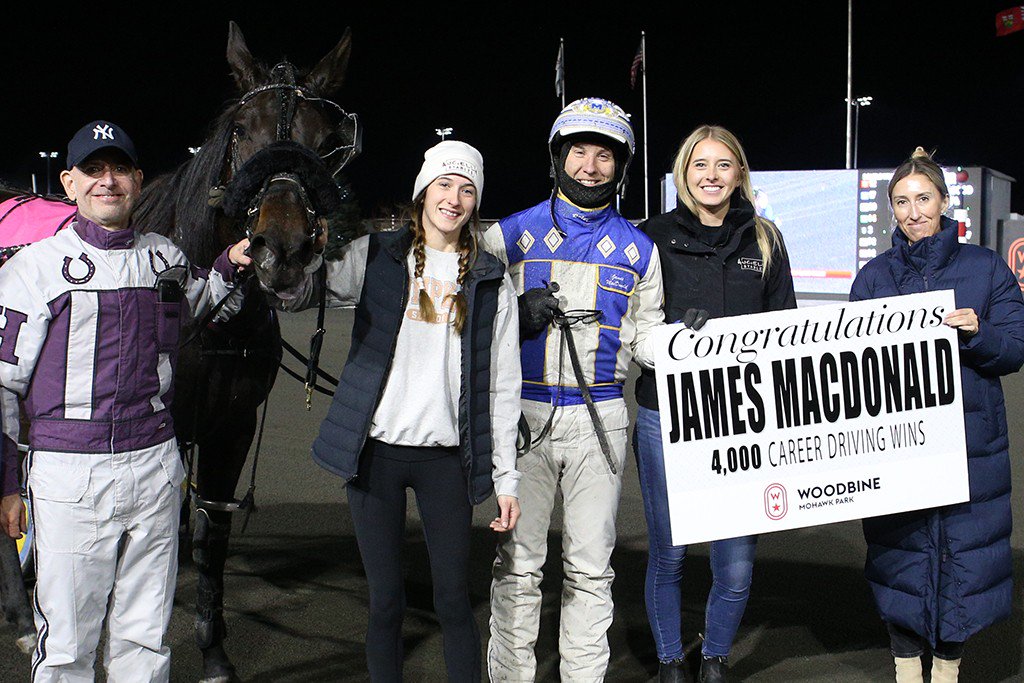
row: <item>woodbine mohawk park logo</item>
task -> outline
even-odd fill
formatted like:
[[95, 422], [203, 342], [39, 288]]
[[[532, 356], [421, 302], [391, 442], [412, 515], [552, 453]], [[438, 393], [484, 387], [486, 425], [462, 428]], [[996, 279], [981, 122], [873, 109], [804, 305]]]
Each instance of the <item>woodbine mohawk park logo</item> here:
[[780, 520], [785, 517], [788, 511], [788, 500], [786, 488], [778, 483], [774, 483], [765, 488], [764, 497], [765, 513], [771, 520]]

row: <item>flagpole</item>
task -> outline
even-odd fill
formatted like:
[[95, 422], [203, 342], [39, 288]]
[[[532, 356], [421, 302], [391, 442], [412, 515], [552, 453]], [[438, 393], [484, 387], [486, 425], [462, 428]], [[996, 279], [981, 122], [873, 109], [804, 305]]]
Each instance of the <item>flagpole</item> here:
[[649, 217], [649, 189], [648, 166], [648, 143], [647, 104], [646, 59], [645, 32], [641, 31], [642, 90], [643, 141], [644, 153], [644, 216], [646, 221]]
[[560, 37], [559, 61], [561, 65], [561, 106], [563, 110], [565, 107], [565, 72], [564, 49], [564, 38]]
[[848, 0], [848, 31], [847, 72], [846, 119], [846, 169], [852, 169], [852, 127], [853, 109], [852, 86], [852, 8], [853, 0]]

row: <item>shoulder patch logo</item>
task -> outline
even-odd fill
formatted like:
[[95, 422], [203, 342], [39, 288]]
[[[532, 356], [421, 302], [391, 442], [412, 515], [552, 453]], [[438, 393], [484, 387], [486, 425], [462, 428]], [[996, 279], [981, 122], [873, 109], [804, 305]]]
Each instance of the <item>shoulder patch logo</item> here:
[[627, 257], [631, 265], [635, 265], [640, 259], [640, 253], [634, 242], [633, 244], [632, 242], [624, 249], [624, 253]]
[[[171, 268], [170, 264], [159, 250], [154, 251], [150, 249], [149, 254], [149, 260], [153, 274], [158, 277], [165, 271]], [[161, 261], [164, 267], [163, 269], [159, 270], [155, 267], [154, 255]]]
[[[91, 280], [95, 273], [95, 264], [90, 260], [84, 251], [77, 259], [73, 259], [68, 256], [64, 257], [62, 272], [63, 277], [71, 284], [79, 285], [84, 284]], [[71, 267], [75, 260], [80, 260], [85, 264], [86, 271], [84, 275], [80, 276], [71, 275]], [[80, 272], [80, 268], [75, 269]]]
[[557, 229], [553, 226], [545, 236], [544, 241], [549, 250], [553, 253], [557, 250], [564, 240], [562, 236]]
[[616, 250], [616, 246], [610, 237], [607, 235], [598, 242], [597, 247], [601, 254], [606, 258]]
[[524, 255], [528, 252], [535, 242], [535, 238], [527, 231], [524, 232], [516, 243]]
[[763, 261], [759, 259], [747, 257], [742, 257], [737, 260], [737, 263], [741, 270], [746, 270], [760, 272], [763, 270]]

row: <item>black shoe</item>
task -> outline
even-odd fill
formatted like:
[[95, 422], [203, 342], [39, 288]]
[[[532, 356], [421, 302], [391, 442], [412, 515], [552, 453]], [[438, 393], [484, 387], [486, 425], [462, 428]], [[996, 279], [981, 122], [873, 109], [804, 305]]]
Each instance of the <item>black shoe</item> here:
[[716, 657], [703, 657], [702, 659], [699, 677], [699, 683], [726, 683], [727, 679], [725, 674], [727, 669], [725, 657], [714, 656]]
[[658, 679], [659, 683], [692, 683], [693, 680], [690, 674], [689, 667], [685, 659], [680, 658], [666, 662], [659, 662], [659, 674]]

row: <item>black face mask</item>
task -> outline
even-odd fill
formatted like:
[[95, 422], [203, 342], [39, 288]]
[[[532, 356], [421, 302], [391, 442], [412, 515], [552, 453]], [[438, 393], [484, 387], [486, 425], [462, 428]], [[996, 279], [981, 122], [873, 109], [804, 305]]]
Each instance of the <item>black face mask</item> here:
[[565, 141], [562, 146], [556, 169], [556, 187], [574, 204], [582, 208], [590, 209], [599, 207], [609, 203], [616, 192], [620, 162], [619, 156], [616, 154], [616, 173], [614, 178], [608, 182], [594, 186], [586, 186], [571, 178], [565, 171], [565, 162], [574, 141]]

